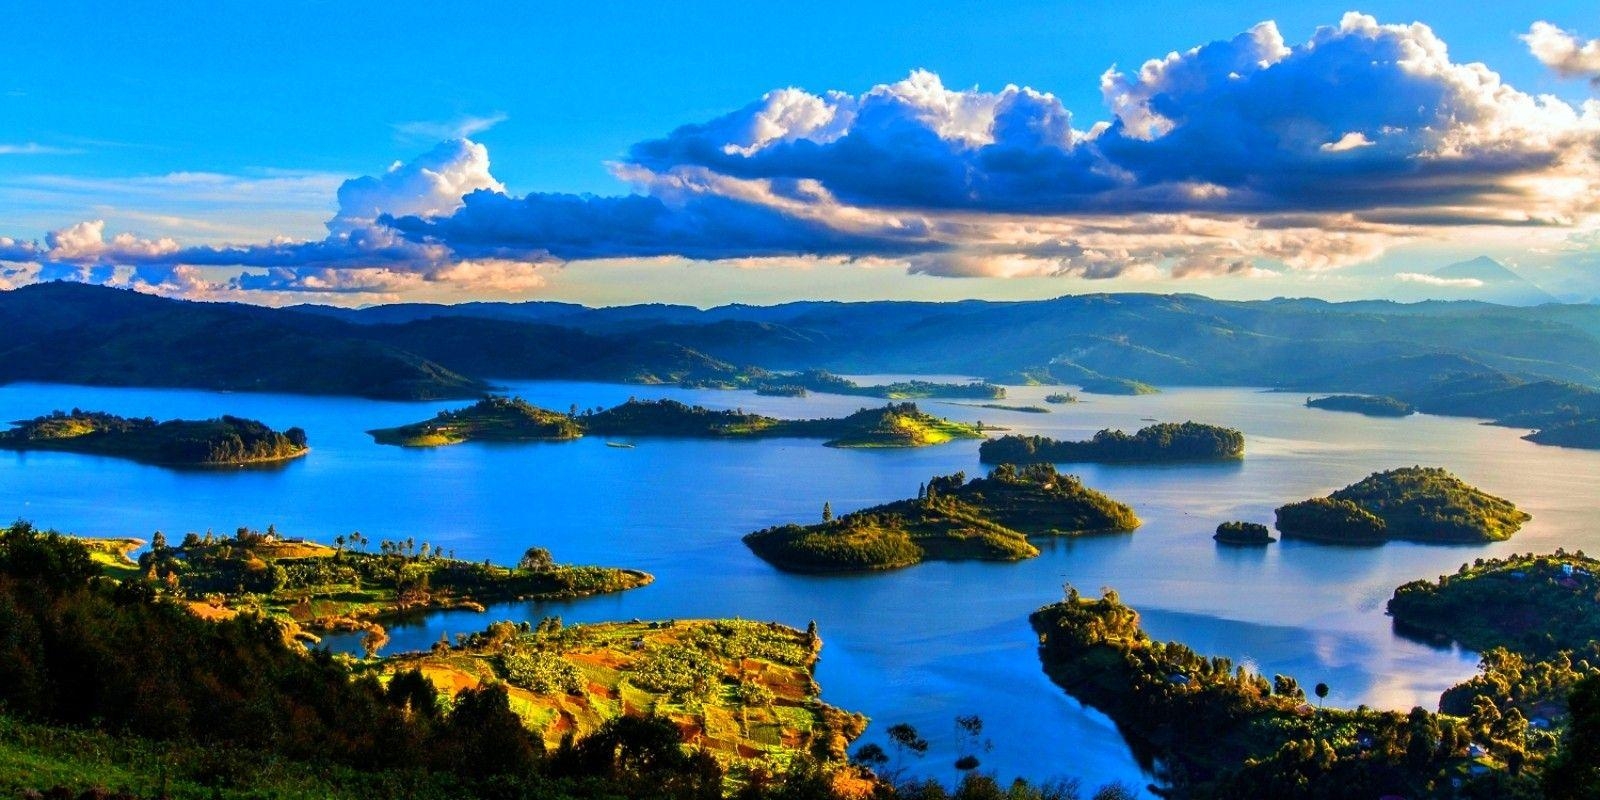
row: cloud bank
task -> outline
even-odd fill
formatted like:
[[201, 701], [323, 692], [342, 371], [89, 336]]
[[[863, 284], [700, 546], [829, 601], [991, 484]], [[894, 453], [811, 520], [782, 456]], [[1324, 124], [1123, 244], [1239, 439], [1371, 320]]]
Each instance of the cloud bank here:
[[[1271, 21], [1233, 37], [1147, 61], [1135, 70], [1108, 69], [1100, 79], [1104, 119], [1083, 123], [1052, 94], [1025, 87], [952, 89], [927, 70], [858, 94], [778, 89], [735, 111], [634, 145], [612, 171], [634, 191], [623, 195], [512, 194], [491, 174], [487, 148], [460, 137], [379, 175], [345, 181], [323, 240], [198, 247], [105, 232], [103, 224], [79, 223], [33, 243], [0, 240], [0, 261], [31, 265], [34, 276], [104, 274], [136, 286], [177, 293], [298, 292], [400, 293], [430, 286], [468, 287], [485, 293], [530, 291], [563, 262], [671, 257], [705, 261], [826, 258], [903, 263], [910, 272], [949, 277], [1073, 276], [1082, 278], [1245, 277], [1333, 269], [1370, 260], [1401, 243], [1449, 237], [1457, 230], [1592, 229], [1600, 212], [1600, 102], [1571, 103], [1518, 91], [1483, 64], [1452, 62], [1446, 45], [1424, 24], [1387, 25], [1353, 12], [1301, 43], [1289, 44]], [[1563, 75], [1593, 77], [1600, 68], [1600, 47], [1541, 21], [1524, 37], [1533, 54]], [[244, 272], [219, 281], [205, 276], [225, 268]], [[493, 121], [466, 120], [455, 127], [461, 133]]]

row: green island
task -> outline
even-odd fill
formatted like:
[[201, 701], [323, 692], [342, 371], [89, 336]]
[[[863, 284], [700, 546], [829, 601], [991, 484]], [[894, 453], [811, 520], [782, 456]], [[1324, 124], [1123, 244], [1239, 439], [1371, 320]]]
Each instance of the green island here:
[[1586, 449], [1600, 449], [1600, 417], [1561, 422], [1541, 429], [1522, 437], [1527, 440], [1539, 444]]
[[797, 387], [821, 393], [874, 397], [892, 400], [941, 399], [976, 399], [999, 400], [1007, 397], [1004, 387], [985, 381], [975, 381], [968, 383], [943, 383], [915, 380], [879, 385], [861, 385], [852, 380], [821, 370], [808, 370], [796, 374], [783, 376], [775, 382], [785, 386]]
[[1218, 524], [1213, 538], [1220, 543], [1234, 545], [1265, 545], [1278, 541], [1270, 535], [1268, 527], [1262, 524], [1241, 521], [1231, 521]]
[[915, 447], [939, 444], [962, 438], [982, 438], [979, 427], [922, 413], [913, 403], [899, 403], [873, 409], [862, 409], [843, 418], [786, 420], [735, 410], [714, 410], [670, 400], [641, 401], [633, 399], [609, 409], [560, 414], [533, 406], [518, 399], [489, 398], [464, 409], [442, 412], [434, 419], [400, 427], [368, 431], [378, 443], [411, 446], [437, 446], [481, 439], [493, 441], [526, 441], [570, 439], [587, 433], [615, 437], [759, 438], [822, 438], [827, 446], [852, 448]]
[[1057, 392], [1046, 395], [1044, 399], [1046, 403], [1055, 404], [1069, 404], [1078, 402], [1077, 397], [1069, 393], [1061, 392]]
[[755, 390], [756, 395], [782, 397], [798, 397], [802, 398], [808, 396], [809, 391], [803, 386], [788, 384], [764, 384], [757, 385]]
[[27, 797], [202, 800], [287, 800], [407, 797], [413, 800], [648, 797], [695, 800], [723, 797], [864, 800], [890, 789], [879, 778], [839, 756], [866, 720], [821, 704], [812, 677], [819, 641], [816, 632], [734, 620], [562, 627], [548, 620], [535, 630], [503, 623], [425, 655], [365, 660], [304, 647], [287, 621], [248, 610], [222, 617], [194, 614], [182, 589], [139, 575], [108, 578], [86, 542], [18, 521], [0, 532], [0, 795]]
[[333, 547], [281, 535], [271, 526], [264, 532], [241, 527], [231, 536], [188, 534], [174, 547], [158, 531], [134, 568], [144, 577], [182, 596], [192, 612], [212, 619], [251, 611], [313, 631], [366, 629], [381, 637], [376, 620], [428, 608], [482, 608], [485, 604], [502, 601], [567, 599], [633, 589], [650, 583], [653, 576], [636, 570], [556, 564], [544, 548], [530, 547], [516, 568], [462, 560], [415, 539], [378, 542], [378, 553], [365, 552], [370, 542], [358, 533], [337, 536]]
[[842, 763], [850, 743], [864, 731], [867, 719], [822, 703], [813, 674], [822, 643], [813, 625], [807, 632], [772, 623], [733, 619], [614, 622], [565, 626], [559, 618], [546, 618], [538, 624], [499, 622], [452, 645], [440, 642], [431, 652], [393, 656], [375, 665], [385, 681], [415, 670], [447, 696], [489, 684], [505, 685], [512, 709], [552, 752], [566, 737], [588, 738], [618, 717], [655, 717], [671, 723], [685, 740], [713, 756], [728, 776], [778, 772], [797, 757]]
[[1375, 473], [1358, 482], [1323, 497], [1286, 505], [1276, 509], [1276, 527], [1284, 536], [1338, 544], [1379, 544], [1393, 539], [1425, 543], [1480, 543], [1506, 540], [1531, 517], [1509, 501], [1481, 491], [1443, 469], [1415, 466]]
[[1318, 398], [1309, 398], [1304, 402], [1307, 407], [1325, 410], [1356, 413], [1377, 417], [1402, 417], [1412, 415], [1416, 409], [1408, 403], [1385, 396], [1353, 395], [1332, 395]]
[[1039, 463], [1019, 469], [1009, 464], [998, 467], [986, 477], [967, 481], [963, 473], [933, 478], [920, 488], [917, 498], [891, 502], [834, 518], [826, 503], [820, 524], [805, 526], [790, 524], [753, 532], [743, 539], [755, 554], [783, 570], [799, 572], [859, 572], [902, 568], [928, 560], [975, 560], [1014, 561], [1037, 556], [1039, 551], [1027, 539], [1032, 536], [1078, 535], [1132, 531], [1141, 523], [1131, 508], [1083, 485], [1075, 476], [1058, 474], [1052, 465]]
[[1085, 393], [1108, 395], [1137, 396], [1158, 394], [1161, 390], [1150, 384], [1130, 379], [1110, 377], [1084, 379], [1080, 387]]
[[212, 420], [170, 420], [162, 423], [150, 418], [127, 418], [106, 413], [73, 409], [70, 413], [58, 410], [42, 417], [14, 422], [11, 430], [0, 432], [0, 449], [60, 451], [119, 457], [145, 463], [169, 466], [211, 467], [282, 462], [305, 455], [309, 450], [304, 430], [295, 427], [279, 433], [260, 422], [226, 415]]
[[[1316, 685], [1317, 706], [1312, 706], [1295, 678], [1278, 674], [1270, 680], [1224, 658], [1202, 656], [1181, 643], [1154, 641], [1143, 631], [1138, 614], [1109, 589], [1098, 599], [1083, 598], [1069, 585], [1065, 600], [1040, 609], [1029, 618], [1040, 639], [1040, 656], [1047, 674], [1068, 693], [1111, 717], [1141, 760], [1155, 769], [1162, 796], [1174, 798], [1320, 798], [1589, 797], [1571, 791], [1600, 775], [1590, 760], [1598, 744], [1585, 736], [1600, 729], [1600, 673], [1581, 661], [1562, 675], [1529, 669], [1528, 684], [1547, 677], [1572, 690], [1574, 714], [1531, 724], [1510, 697], [1488, 697], [1495, 687], [1505, 690], [1507, 675], [1486, 657], [1483, 673], [1445, 693], [1438, 714], [1416, 706], [1408, 713], [1322, 708], [1327, 685]], [[1458, 714], [1450, 695], [1476, 683], [1490, 690], [1475, 695], [1468, 709]], [[1507, 658], [1521, 667], [1520, 655]]]
[[467, 408], [441, 411], [433, 419], [397, 427], [368, 431], [378, 443], [412, 447], [439, 446], [474, 440], [500, 441], [557, 440], [576, 438], [582, 435], [582, 429], [570, 416], [536, 407], [518, 398], [488, 397]]
[[1052, 413], [1051, 408], [1035, 405], [1015, 405], [999, 403], [953, 403], [949, 404], [975, 408], [979, 408], [1041, 414]]
[[1119, 430], [1102, 430], [1086, 441], [1062, 441], [1040, 436], [1009, 435], [984, 441], [980, 446], [980, 459], [983, 463], [1084, 462], [1109, 463], [1141, 463], [1234, 460], [1244, 455], [1244, 436], [1239, 430], [1192, 422], [1162, 423], [1143, 428], [1131, 435]]

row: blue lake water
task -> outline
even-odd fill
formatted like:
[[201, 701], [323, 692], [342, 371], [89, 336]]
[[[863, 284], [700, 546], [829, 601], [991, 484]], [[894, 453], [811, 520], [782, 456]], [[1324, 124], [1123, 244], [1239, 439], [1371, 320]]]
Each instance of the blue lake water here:
[[[816, 619], [825, 644], [817, 675], [826, 701], [873, 717], [866, 741], [901, 720], [915, 725], [934, 746], [915, 771], [953, 779], [957, 714], [979, 713], [992, 746], [982, 762], [1001, 777], [1078, 777], [1089, 787], [1112, 780], [1147, 783], [1110, 721], [1059, 691], [1041, 672], [1026, 616], [1072, 583], [1089, 593], [1110, 585], [1141, 612], [1150, 632], [1257, 668], [1331, 686], [1329, 705], [1434, 708], [1440, 691], [1474, 672], [1476, 655], [1398, 638], [1382, 608], [1395, 585], [1445, 573], [1474, 558], [1563, 547], [1599, 552], [1600, 453], [1532, 445], [1511, 430], [1454, 418], [1379, 419], [1304, 408], [1302, 396], [1238, 389], [1177, 389], [1146, 397], [1099, 397], [1034, 415], [925, 400], [934, 413], [1063, 438], [1186, 418], [1237, 427], [1247, 435], [1247, 459], [1235, 465], [1073, 466], [1088, 484], [1134, 506], [1145, 525], [1131, 535], [1040, 542], [1041, 557], [1017, 564], [931, 563], [892, 573], [845, 577], [796, 576], [779, 572], [747, 552], [739, 537], [770, 524], [817, 519], [825, 500], [839, 513], [911, 495], [930, 475], [980, 471], [976, 440], [906, 451], [839, 450], [811, 441], [722, 442], [639, 439], [633, 449], [608, 448], [600, 438], [522, 445], [467, 444], [425, 451], [378, 446], [362, 431], [414, 421], [461, 402], [414, 403], [191, 391], [13, 385], [0, 388], [0, 421], [74, 407], [161, 418], [239, 415], [306, 429], [313, 451], [282, 468], [192, 472], [63, 453], [0, 453], [0, 514], [83, 535], [147, 536], [275, 524], [282, 533], [326, 541], [357, 529], [372, 540], [413, 537], [467, 558], [514, 562], [529, 545], [547, 546], [560, 561], [636, 567], [655, 574], [654, 585], [623, 594], [563, 603], [518, 603], [478, 613], [443, 611], [391, 628], [392, 648], [424, 648], [442, 636], [478, 630], [494, 619], [533, 619], [556, 613], [568, 621], [735, 616], [803, 625]], [[1219, 547], [1209, 538], [1217, 522], [1236, 518], [1270, 523], [1273, 507], [1341, 487], [1377, 470], [1413, 464], [1442, 466], [1530, 511], [1534, 519], [1508, 544], [1462, 547], [1398, 544], [1356, 550], [1287, 541], [1262, 550]], [[631, 397], [662, 397], [787, 417], [836, 416], [878, 402], [850, 397], [771, 398], [750, 393], [539, 381], [509, 387], [532, 403], [554, 408], [610, 406]], [[1012, 388], [1007, 403], [1039, 404], [1051, 388]]]

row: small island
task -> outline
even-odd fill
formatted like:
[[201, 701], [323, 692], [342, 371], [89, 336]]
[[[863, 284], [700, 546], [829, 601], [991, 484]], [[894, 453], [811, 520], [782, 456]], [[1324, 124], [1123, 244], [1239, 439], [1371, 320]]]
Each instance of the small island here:
[[1149, 384], [1129, 379], [1104, 377], [1085, 380], [1080, 387], [1083, 392], [1094, 394], [1132, 396], [1152, 395], [1160, 393], [1159, 389]]
[[1600, 449], [1600, 417], [1563, 422], [1542, 428], [1521, 438], [1538, 444], [1585, 449]]
[[1013, 561], [1038, 556], [1038, 550], [1027, 540], [1031, 536], [1068, 536], [1131, 531], [1141, 524], [1131, 508], [1083, 485], [1075, 476], [1061, 475], [1049, 464], [1038, 464], [1020, 469], [1002, 464], [985, 477], [967, 481], [963, 473], [933, 478], [919, 490], [918, 497], [877, 506], [835, 518], [825, 505], [821, 523], [807, 526], [791, 524], [749, 533], [743, 540], [758, 556], [784, 570], [799, 572], [851, 572], [896, 569], [929, 560], [978, 560]]
[[378, 542], [378, 553], [366, 551], [370, 542], [359, 534], [337, 536], [332, 547], [294, 537], [284, 537], [270, 525], [264, 532], [241, 527], [231, 536], [190, 533], [174, 546], [159, 532], [152, 537], [150, 548], [140, 556], [136, 569], [149, 580], [187, 597], [192, 611], [209, 619], [254, 609], [310, 630], [346, 630], [367, 628], [370, 622], [396, 614], [430, 608], [477, 608], [499, 601], [568, 599], [626, 590], [649, 584], [653, 576], [636, 570], [556, 564], [544, 548], [530, 547], [516, 567], [501, 567], [482, 561], [467, 561], [413, 538]]
[[1239, 521], [1229, 521], [1218, 525], [1213, 538], [1219, 543], [1231, 545], [1254, 546], [1263, 546], [1278, 541], [1270, 533], [1268, 527], [1263, 524]]
[[1338, 544], [1380, 544], [1392, 539], [1426, 543], [1481, 543], [1506, 540], [1531, 517], [1509, 501], [1472, 487], [1444, 469], [1413, 466], [1373, 474], [1328, 496], [1282, 506], [1276, 510], [1276, 527], [1284, 536]]
[[1069, 404], [1078, 402], [1078, 398], [1070, 393], [1060, 392], [1055, 392], [1045, 396], [1044, 401], [1051, 404]]
[[425, 447], [477, 440], [498, 441], [568, 440], [589, 433], [613, 437], [713, 438], [822, 438], [827, 446], [851, 448], [919, 447], [984, 436], [977, 426], [929, 415], [910, 403], [890, 404], [881, 408], [862, 409], [844, 418], [785, 420], [737, 410], [716, 410], [669, 400], [642, 401], [633, 399], [609, 409], [563, 414], [532, 406], [519, 399], [489, 398], [464, 409], [442, 412], [434, 419], [406, 426], [369, 431], [378, 443]]
[[397, 427], [368, 431], [378, 443], [412, 447], [440, 446], [475, 440], [486, 441], [523, 441], [572, 439], [582, 435], [582, 429], [570, 416], [534, 406], [518, 398], [488, 397], [467, 408], [441, 411], [433, 419]]
[[258, 421], [229, 416], [206, 420], [173, 420], [158, 422], [152, 418], [127, 418], [107, 413], [74, 409], [70, 412], [57, 411], [34, 419], [15, 422], [11, 430], [0, 432], [0, 449], [59, 451], [119, 457], [144, 463], [167, 466], [214, 467], [281, 462], [305, 455], [309, 450], [305, 433], [300, 427], [278, 432]]
[[785, 376], [773, 382], [823, 393], [874, 397], [892, 400], [940, 399], [971, 399], [994, 400], [1006, 399], [1006, 390], [1001, 386], [983, 381], [975, 381], [968, 383], [941, 383], [918, 380], [913, 380], [880, 385], [861, 385], [852, 380], [821, 370], [810, 370]]
[[1378, 417], [1405, 417], [1414, 413], [1415, 409], [1411, 404], [1386, 396], [1346, 395], [1333, 395], [1319, 398], [1308, 398], [1305, 403], [1307, 407], [1333, 411], [1349, 412]]
[[843, 763], [849, 744], [865, 730], [867, 719], [824, 704], [814, 674], [822, 644], [815, 629], [801, 631], [778, 624], [734, 619], [613, 622], [572, 626], [548, 617], [537, 624], [499, 622], [454, 644], [440, 643], [432, 652], [396, 656], [382, 661], [376, 669], [390, 683], [409, 673], [419, 673], [446, 695], [487, 684], [504, 684], [514, 710], [553, 753], [565, 738], [590, 736], [620, 717], [652, 715], [671, 723], [684, 741], [700, 743], [725, 769], [758, 765], [769, 760], [801, 757]]
[[980, 460], [984, 463], [1084, 462], [1105, 463], [1142, 463], [1235, 460], [1244, 455], [1244, 436], [1239, 430], [1193, 422], [1163, 423], [1146, 427], [1131, 436], [1119, 430], [1102, 430], [1086, 441], [1061, 441], [1039, 436], [1009, 435], [980, 444]]
[[762, 396], [789, 397], [802, 398], [808, 396], [808, 390], [803, 386], [788, 384], [761, 384], [756, 387], [755, 393]]

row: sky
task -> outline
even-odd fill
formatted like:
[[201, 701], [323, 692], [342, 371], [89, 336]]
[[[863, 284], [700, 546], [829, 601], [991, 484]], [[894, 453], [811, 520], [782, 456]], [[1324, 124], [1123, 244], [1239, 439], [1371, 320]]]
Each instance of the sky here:
[[1252, 2], [924, 3], [470, 3], [165, 3], [151, 9], [101, 3], [28, 4], [7, 11], [12, 35], [0, 59], [0, 288], [65, 277], [177, 296], [268, 303], [560, 299], [594, 304], [772, 302], [804, 298], [1025, 298], [1098, 291], [1192, 292], [1223, 297], [1493, 297], [1493, 287], [1428, 274], [1451, 262], [1489, 254], [1565, 301], [1600, 298], [1600, 11], [1592, 1], [1536, 4]]

